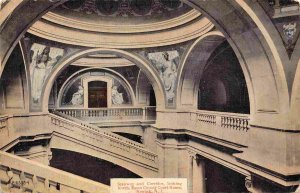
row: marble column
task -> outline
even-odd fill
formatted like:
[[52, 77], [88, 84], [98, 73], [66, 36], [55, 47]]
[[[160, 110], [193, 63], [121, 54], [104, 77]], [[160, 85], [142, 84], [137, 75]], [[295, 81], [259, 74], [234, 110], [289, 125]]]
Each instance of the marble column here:
[[189, 170], [188, 187], [189, 193], [204, 193], [206, 192], [205, 173], [205, 168], [204, 159], [201, 158], [197, 156], [197, 154], [193, 152], [189, 152]]
[[253, 178], [251, 176], [247, 176], [245, 179], [245, 186], [250, 193], [262, 193], [263, 191], [257, 187], [254, 187], [253, 182]]
[[205, 161], [204, 159], [197, 156], [196, 156], [194, 160], [192, 161], [194, 162], [193, 165], [193, 193], [205, 193], [206, 191], [205, 171]]
[[193, 172], [194, 168], [193, 165], [194, 165], [195, 153], [191, 152], [189, 152], [189, 159], [188, 174], [189, 174], [188, 181], [188, 189], [189, 193], [193, 193], [193, 176], [194, 178]]

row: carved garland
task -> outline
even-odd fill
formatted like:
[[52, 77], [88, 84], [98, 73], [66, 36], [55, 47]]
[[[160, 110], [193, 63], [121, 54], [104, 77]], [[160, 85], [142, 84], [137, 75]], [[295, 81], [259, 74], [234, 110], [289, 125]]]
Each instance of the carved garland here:
[[70, 9], [77, 11], [82, 11], [88, 14], [92, 14], [92, 13], [104, 16], [111, 16], [109, 15], [118, 16], [140, 16], [156, 14], [163, 13], [161, 12], [175, 10], [183, 6], [183, 3], [179, 0], [70, 0], [63, 4], [63, 8]]

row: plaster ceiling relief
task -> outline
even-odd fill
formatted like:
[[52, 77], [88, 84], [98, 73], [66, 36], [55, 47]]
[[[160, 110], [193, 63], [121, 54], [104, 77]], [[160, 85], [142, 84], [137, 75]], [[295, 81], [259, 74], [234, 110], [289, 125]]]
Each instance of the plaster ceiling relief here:
[[59, 7], [65, 9], [90, 15], [95, 14], [99, 16], [113, 16], [130, 17], [134, 17], [147, 16], [148, 18], [157, 16], [158, 15], [166, 15], [166, 12], [169, 16], [173, 12], [186, 12], [192, 9], [184, 4], [179, 0], [70, 0]]
[[[71, 0], [60, 6], [43, 16], [44, 20], [67, 27], [94, 32], [121, 33], [134, 33], [158, 31], [173, 28], [185, 24], [198, 18], [202, 15], [197, 11], [182, 3], [178, 0], [166, 1], [168, 0], [75, 0]], [[116, 9], [114, 14], [103, 14], [99, 6], [105, 6], [108, 2], [113, 3], [110, 5], [106, 5], [112, 9]], [[115, 2], [118, 6], [114, 8], [114, 4]]]
[[178, 0], [69, 0], [66, 3], [55, 8], [46, 14], [38, 21], [34, 23], [28, 32], [36, 36], [46, 39], [62, 43], [80, 46], [91, 47], [102, 47], [122, 49], [153, 47], [172, 45], [188, 41], [196, 38], [208, 32], [214, 28], [214, 25], [198, 11], [192, 8]]

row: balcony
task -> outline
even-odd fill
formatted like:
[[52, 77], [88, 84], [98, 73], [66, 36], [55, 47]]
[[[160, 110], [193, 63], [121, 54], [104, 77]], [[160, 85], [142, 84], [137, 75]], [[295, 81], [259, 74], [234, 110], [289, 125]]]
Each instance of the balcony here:
[[183, 128], [186, 134], [196, 136], [199, 138], [211, 141], [214, 143], [222, 143], [222, 144], [232, 148], [240, 148], [248, 146], [249, 134], [249, 130], [250, 114], [244, 114], [234, 113], [211, 111], [199, 110], [191, 111], [193, 110], [181, 111], [172, 111], [157, 111], [157, 118], [156, 123], [154, 126], [163, 131], [165, 127], [166, 128], [170, 128], [175, 131], [182, 131]]
[[151, 124], [155, 123], [156, 117], [156, 106], [147, 106], [145, 107], [136, 108], [134, 107], [110, 108], [75, 108], [77, 109], [71, 108], [67, 108], [51, 109], [50, 111], [54, 112], [54, 111], [65, 115], [73, 117], [82, 121], [97, 125], [110, 125], [112, 124], [117, 125], [118, 123], [123, 125], [127, 123], [131, 123], [135, 122], [142, 123], [147, 123]]
[[292, 16], [300, 15], [300, 5], [298, 1], [290, 0], [283, 0], [285, 1], [279, 0], [269, 0], [269, 4], [272, 6], [273, 6], [274, 11], [273, 12], [273, 18], [278, 18]]

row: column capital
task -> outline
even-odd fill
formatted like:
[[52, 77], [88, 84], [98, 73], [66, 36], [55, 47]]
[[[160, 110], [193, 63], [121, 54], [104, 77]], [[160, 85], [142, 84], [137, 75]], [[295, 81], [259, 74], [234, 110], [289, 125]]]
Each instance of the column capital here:
[[189, 157], [193, 159], [197, 159], [197, 153], [196, 152], [192, 150], [188, 150]]
[[251, 176], [247, 176], [245, 179], [245, 186], [249, 192], [252, 192], [253, 190], [253, 184], [252, 177]]
[[53, 157], [53, 154], [50, 147], [47, 149], [47, 151], [48, 163], [46, 164], [50, 165], [50, 162]]

